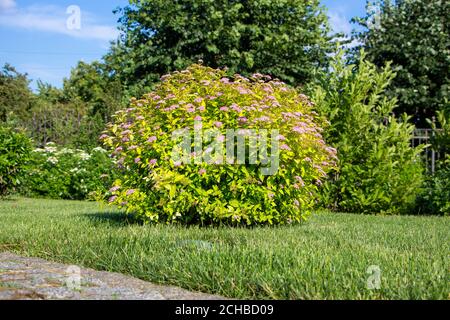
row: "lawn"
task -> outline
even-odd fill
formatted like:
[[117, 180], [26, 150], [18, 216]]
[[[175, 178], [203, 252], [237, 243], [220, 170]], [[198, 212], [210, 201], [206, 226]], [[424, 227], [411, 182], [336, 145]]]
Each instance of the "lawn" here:
[[[367, 216], [347, 214], [318, 213], [302, 225], [245, 229], [184, 227], [178, 226], [144, 226], [127, 222], [121, 213], [92, 202], [22, 199], [0, 201], [0, 251], [6, 250], [25, 255], [41, 257], [50, 260], [110, 271], [120, 272], [157, 283], [176, 285], [188, 289], [218, 294], [231, 298], [290, 299], [449, 299], [449, 270], [450, 218], [403, 216]], [[381, 269], [381, 289], [371, 290], [367, 289], [368, 269], [373, 264]]]

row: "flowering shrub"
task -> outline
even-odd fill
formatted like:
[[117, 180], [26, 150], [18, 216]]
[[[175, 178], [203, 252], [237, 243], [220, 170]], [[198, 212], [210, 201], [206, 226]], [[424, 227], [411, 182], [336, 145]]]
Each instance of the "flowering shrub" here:
[[106, 186], [114, 181], [114, 163], [105, 150], [101, 148], [95, 148], [89, 153], [82, 150], [76, 150], [57, 146], [53, 143], [49, 143], [43, 148], [35, 149], [32, 153], [32, 159], [25, 186], [24, 193], [34, 196], [39, 196], [52, 198], [71, 199], [85, 199], [97, 192], [105, 192]]
[[19, 185], [20, 185], [21, 181], [20, 177], [29, 159], [30, 153], [32, 148], [30, 139], [23, 133], [15, 131], [8, 127], [0, 126], [0, 197], [8, 194], [15, 190], [13, 189]]
[[[188, 223], [269, 224], [297, 222], [306, 217], [315, 201], [315, 194], [328, 170], [334, 167], [336, 151], [325, 144], [309, 99], [278, 80], [270, 80], [269, 76], [255, 74], [249, 79], [236, 74], [233, 79], [225, 78], [225, 72], [194, 64], [186, 70], [161, 77], [162, 81], [155, 90], [139, 100], [133, 99], [130, 108], [117, 112], [101, 138], [117, 160], [121, 175], [106, 195], [110, 203], [123, 207], [130, 213], [147, 222], [159, 221]], [[239, 145], [229, 134], [231, 129], [236, 129], [237, 139], [250, 133], [260, 138], [267, 132], [271, 131], [271, 137], [267, 143], [266, 154], [259, 149], [265, 145], [262, 139], [255, 144], [244, 137], [245, 163], [229, 159], [229, 147], [238, 153]], [[174, 157], [174, 153], [181, 152], [176, 132], [187, 142], [188, 157]], [[204, 132], [203, 145], [207, 148], [197, 149], [199, 132]], [[218, 145], [227, 143], [226, 162], [224, 150]], [[260, 158], [255, 161], [256, 152]]]

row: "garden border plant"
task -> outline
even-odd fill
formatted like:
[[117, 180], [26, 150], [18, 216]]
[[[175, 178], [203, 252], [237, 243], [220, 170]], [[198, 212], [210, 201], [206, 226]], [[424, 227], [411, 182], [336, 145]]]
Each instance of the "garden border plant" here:
[[0, 125], [0, 197], [5, 196], [15, 191], [22, 181], [22, 175], [26, 167], [29, 160], [32, 147], [32, 143], [25, 133], [11, 128], [4, 125]]
[[362, 50], [357, 64], [348, 64], [344, 56], [345, 52], [341, 50], [333, 58], [330, 72], [319, 77], [312, 95], [318, 111], [332, 123], [326, 128], [325, 137], [338, 151], [338, 161], [339, 171], [330, 176], [322, 193], [322, 204], [337, 211], [351, 212], [395, 214], [411, 212], [414, 208], [416, 197], [420, 194], [423, 183], [423, 166], [420, 156], [424, 146], [413, 148], [411, 144], [414, 128], [405, 113], [401, 118], [394, 115], [398, 100], [385, 98], [384, 92], [396, 75], [388, 63], [381, 71], [373, 64], [366, 60], [366, 54]]
[[[147, 94], [141, 99], [133, 99], [129, 108], [117, 112], [101, 138], [116, 159], [121, 171], [120, 177], [107, 194], [108, 202], [122, 207], [143, 221], [150, 222], [217, 224], [280, 224], [298, 222], [306, 218], [315, 202], [315, 195], [327, 173], [335, 166], [336, 150], [326, 145], [322, 137], [321, 121], [307, 97], [277, 79], [272, 80], [269, 76], [255, 74], [250, 79], [239, 75], [227, 79], [225, 70], [218, 70], [196, 64], [183, 71], [163, 76], [153, 92]], [[173, 149], [179, 147], [179, 142], [172, 138], [173, 132], [187, 128], [198, 130], [202, 129], [216, 132], [202, 143], [210, 143], [209, 147], [198, 152], [195, 148], [195, 142], [187, 146], [194, 157], [218, 159], [224, 155], [214, 147], [214, 142], [224, 142], [226, 129], [236, 129], [245, 133], [251, 130], [259, 134], [266, 130], [278, 130], [279, 134], [275, 140], [279, 147], [279, 168], [274, 175], [265, 176], [260, 169], [274, 160], [260, 155], [257, 162], [249, 163], [252, 147], [250, 141], [246, 140], [245, 146], [249, 153], [246, 157], [246, 165], [231, 164], [219, 165], [209, 162], [173, 161]], [[268, 154], [276, 148], [271, 138], [267, 143]], [[233, 150], [237, 149], [237, 143], [233, 142]], [[257, 150], [262, 146], [258, 141]]]

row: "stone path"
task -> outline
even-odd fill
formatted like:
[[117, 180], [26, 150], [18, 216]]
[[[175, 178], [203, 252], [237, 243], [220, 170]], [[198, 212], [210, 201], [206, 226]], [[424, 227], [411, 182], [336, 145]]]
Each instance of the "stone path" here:
[[188, 300], [204, 299], [208, 300], [223, 299], [222, 297], [188, 291], [177, 287], [156, 285], [151, 283], [117, 273], [104, 272], [95, 270], [46, 261], [42, 259], [22, 257], [8, 252], [0, 252], [0, 300], [11, 299], [82, 299], [95, 300], [116, 299], [121, 300], [125, 299], [134, 300], [170, 300], [175, 299]]

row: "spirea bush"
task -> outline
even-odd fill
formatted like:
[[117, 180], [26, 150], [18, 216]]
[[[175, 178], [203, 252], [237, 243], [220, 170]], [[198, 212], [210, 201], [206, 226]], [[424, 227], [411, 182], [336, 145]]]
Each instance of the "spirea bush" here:
[[44, 148], [40, 148], [33, 150], [31, 159], [24, 186], [22, 193], [32, 196], [60, 199], [68, 199], [81, 200], [95, 197], [98, 193], [104, 193], [115, 179], [114, 173], [115, 165], [112, 159], [103, 148], [97, 147], [88, 152], [82, 150], [65, 148], [49, 142]]
[[[296, 222], [306, 218], [316, 199], [316, 193], [327, 173], [335, 164], [336, 150], [327, 146], [322, 138], [321, 129], [307, 97], [279, 81], [260, 74], [253, 75], [250, 79], [237, 75], [232, 78], [225, 77], [225, 71], [213, 69], [199, 65], [193, 65], [186, 70], [164, 76], [154, 90], [139, 100], [133, 99], [128, 109], [117, 112], [101, 138], [116, 159], [120, 170], [120, 175], [106, 195], [108, 202], [124, 208], [141, 220], [148, 222], [215, 224], [280, 224]], [[239, 154], [239, 138], [230, 137], [231, 130], [243, 139], [240, 144], [245, 146], [245, 164], [236, 159], [228, 161], [232, 150]], [[266, 149], [262, 139], [256, 141], [244, 137], [250, 134], [260, 139], [267, 131], [268, 135]], [[196, 149], [199, 136], [203, 137], [200, 149]], [[183, 157], [173, 157], [182, 151]]]
[[32, 145], [31, 140], [23, 133], [2, 125], [0, 128], [0, 197], [5, 196], [15, 191], [16, 187], [18, 187], [22, 181], [21, 177], [23, 172], [25, 169], [31, 153]]

